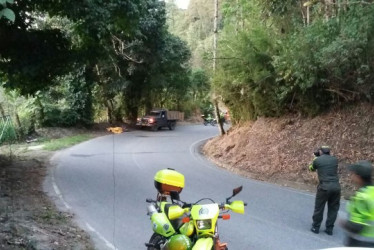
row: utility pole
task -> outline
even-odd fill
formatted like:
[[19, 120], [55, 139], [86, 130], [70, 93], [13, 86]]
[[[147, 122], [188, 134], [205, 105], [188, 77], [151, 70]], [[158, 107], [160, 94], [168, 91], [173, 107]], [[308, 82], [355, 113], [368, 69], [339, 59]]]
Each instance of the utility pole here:
[[[215, 0], [214, 5], [215, 3], [214, 14], [214, 28], [213, 47], [213, 74], [215, 74], [216, 70], [216, 65], [217, 49], [218, 29], [218, 4], [219, 6], [218, 0]], [[220, 135], [224, 135], [225, 133], [220, 115], [218, 104], [218, 98], [215, 92], [215, 90], [213, 94], [213, 99], [215, 111], [215, 115], [217, 120], [218, 126], [220, 133]]]

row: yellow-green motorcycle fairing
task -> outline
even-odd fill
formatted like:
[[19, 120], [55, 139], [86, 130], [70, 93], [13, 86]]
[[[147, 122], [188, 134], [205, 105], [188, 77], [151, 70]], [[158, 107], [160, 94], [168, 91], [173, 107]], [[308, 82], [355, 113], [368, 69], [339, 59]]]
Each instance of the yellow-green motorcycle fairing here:
[[232, 211], [236, 213], [243, 214], [244, 214], [245, 209], [244, 206], [244, 202], [239, 200], [235, 201], [234, 201], [229, 204], [225, 204], [225, 209], [231, 210]]
[[213, 243], [213, 238], [209, 238], [211, 237], [207, 238], [202, 238], [198, 239], [194, 246], [193, 246], [192, 250], [211, 250], [213, 247], [214, 241]]
[[175, 231], [172, 225], [167, 217], [165, 213], [154, 213], [151, 217], [152, 227], [154, 232], [161, 235], [165, 237], [169, 237], [175, 233]]
[[211, 237], [214, 236], [217, 221], [219, 214], [219, 208], [218, 204], [207, 204], [205, 205], [195, 205], [192, 207], [191, 214], [197, 234], [198, 237], [207, 236]]
[[162, 212], [165, 212], [165, 205], [170, 204], [171, 204], [171, 202], [167, 202], [163, 201], [164, 202], [160, 202], [160, 208]]
[[180, 233], [189, 237], [194, 233], [194, 228], [195, 230], [194, 223], [193, 221], [188, 221], [190, 222], [185, 223], [180, 227], [179, 231]]
[[188, 208], [184, 209], [182, 208], [178, 205], [173, 205], [169, 207], [168, 212], [168, 217], [170, 220], [174, 220], [181, 217], [182, 216], [184, 216], [182, 215], [186, 213], [190, 210]]

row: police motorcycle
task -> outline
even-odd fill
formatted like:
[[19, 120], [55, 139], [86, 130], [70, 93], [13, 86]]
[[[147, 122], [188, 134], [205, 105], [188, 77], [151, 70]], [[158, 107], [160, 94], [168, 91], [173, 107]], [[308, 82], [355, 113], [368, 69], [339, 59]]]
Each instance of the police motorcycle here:
[[[220, 242], [217, 223], [218, 219], [228, 220], [231, 216], [226, 212], [232, 211], [237, 213], [244, 214], [244, 208], [247, 204], [240, 200], [234, 201], [229, 201], [241, 191], [243, 187], [238, 187], [233, 190], [233, 195], [226, 199], [226, 201], [220, 204], [209, 198], [204, 198], [192, 204], [189, 204], [179, 200], [179, 195], [180, 191], [169, 191], [171, 202], [148, 200], [146, 201], [151, 204], [148, 207], [148, 213], [151, 217], [154, 233], [147, 244], [148, 250], [160, 249], [165, 250], [227, 250], [227, 243]], [[155, 175], [155, 185], [160, 187], [160, 184], [156, 184], [157, 181], [172, 183], [166, 176], [171, 174], [172, 176], [176, 177], [175, 173], [164, 170], [161, 170]], [[209, 204], [199, 204], [204, 201], [209, 201]], [[181, 187], [180, 182], [173, 182]], [[158, 173], [163, 171], [163, 175]], [[184, 187], [184, 176], [183, 178], [183, 185]], [[161, 175], [164, 177], [160, 180]]]
[[210, 125], [212, 126], [216, 126], [217, 124], [217, 119], [214, 118], [209, 116], [207, 117], [204, 116], [206, 115], [201, 115], [201, 118], [202, 116], [204, 126]]
[[145, 244], [148, 250], [165, 250], [182, 249], [177, 247], [178, 245], [187, 246], [187, 249], [191, 249], [192, 243], [184, 229], [181, 215], [173, 209], [174, 205], [182, 209], [178, 202], [180, 193], [184, 187], [184, 176], [173, 169], [168, 168], [158, 171], [154, 177], [154, 184], [158, 192], [156, 200], [146, 199], [147, 204], [147, 213], [150, 217], [152, 225], [153, 233], [148, 243]]

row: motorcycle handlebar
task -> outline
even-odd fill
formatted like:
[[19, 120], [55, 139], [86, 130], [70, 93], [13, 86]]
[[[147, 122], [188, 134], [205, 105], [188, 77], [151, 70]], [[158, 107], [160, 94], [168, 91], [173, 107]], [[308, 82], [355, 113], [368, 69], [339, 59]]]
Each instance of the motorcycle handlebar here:
[[193, 204], [188, 203], [184, 203], [182, 207], [183, 208], [191, 208]]
[[151, 203], [155, 201], [149, 198], [147, 198], [146, 201], [147, 203]]

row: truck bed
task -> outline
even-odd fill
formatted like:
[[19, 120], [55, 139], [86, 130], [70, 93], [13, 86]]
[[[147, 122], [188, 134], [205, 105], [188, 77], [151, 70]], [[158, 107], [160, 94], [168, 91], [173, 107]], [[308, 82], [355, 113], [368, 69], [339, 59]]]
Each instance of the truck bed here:
[[170, 111], [170, 109], [167, 113], [168, 120], [176, 120], [183, 121], [184, 119], [184, 114], [183, 112], [175, 111]]

